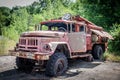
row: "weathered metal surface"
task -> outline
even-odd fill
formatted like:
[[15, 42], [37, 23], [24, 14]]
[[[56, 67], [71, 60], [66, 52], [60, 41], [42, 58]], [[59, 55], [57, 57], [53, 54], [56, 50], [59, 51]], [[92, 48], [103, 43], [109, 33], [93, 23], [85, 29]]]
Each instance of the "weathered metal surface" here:
[[68, 41], [71, 48], [71, 51], [74, 52], [86, 52], [86, 36], [85, 32], [75, 32], [73, 33], [68, 33], [68, 35], [69, 41]]
[[86, 46], [87, 50], [92, 50], [92, 43], [91, 36], [92, 35], [88, 34], [86, 36]]
[[113, 39], [113, 37], [108, 33], [104, 31], [102, 31], [91, 29], [91, 31], [98, 35], [102, 37], [108, 37], [109, 39]]
[[18, 49], [20, 50], [24, 50], [35, 51], [39, 51], [38, 47], [39, 49], [38, 44], [38, 43], [40, 39], [36, 37], [20, 37], [19, 41], [19, 45]]
[[25, 32], [20, 35], [23, 37], [54, 37], [52, 38], [57, 37], [62, 37], [64, 34], [64, 32], [50, 31], [28, 31], [30, 32]]
[[48, 60], [50, 55], [45, 53], [35, 52], [31, 52], [17, 51], [11, 50], [9, 51], [11, 56], [16, 56], [24, 58], [32, 59], [37, 60]]
[[110, 34], [104, 31], [102, 31], [103, 34], [110, 39], [114, 39]]

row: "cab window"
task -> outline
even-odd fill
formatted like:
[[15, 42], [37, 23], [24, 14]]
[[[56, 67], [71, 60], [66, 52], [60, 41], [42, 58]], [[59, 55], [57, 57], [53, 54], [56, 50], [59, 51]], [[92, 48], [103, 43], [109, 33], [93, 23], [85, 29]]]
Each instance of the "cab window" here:
[[85, 32], [86, 30], [84, 25], [81, 25], [79, 28], [80, 33], [81, 32]]

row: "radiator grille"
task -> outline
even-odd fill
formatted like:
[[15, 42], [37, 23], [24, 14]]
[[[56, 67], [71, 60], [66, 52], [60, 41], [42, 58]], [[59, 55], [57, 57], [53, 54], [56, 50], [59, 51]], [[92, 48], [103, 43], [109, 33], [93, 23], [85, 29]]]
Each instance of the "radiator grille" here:
[[25, 45], [26, 43], [26, 39], [20, 39], [19, 43], [22, 45]]
[[20, 50], [33, 51], [38, 51], [39, 47], [38, 49], [38, 40], [40, 39], [36, 38], [32, 38], [34, 37], [30, 38], [20, 38], [19, 43], [19, 48]]
[[33, 39], [28, 39], [28, 45], [37, 45], [38, 41], [39, 40]]

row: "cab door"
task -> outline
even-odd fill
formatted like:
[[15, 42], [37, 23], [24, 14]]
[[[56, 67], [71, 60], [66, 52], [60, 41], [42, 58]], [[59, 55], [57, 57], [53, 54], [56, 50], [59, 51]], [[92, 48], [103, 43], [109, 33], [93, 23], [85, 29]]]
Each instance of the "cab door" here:
[[[72, 25], [70, 26], [71, 28], [72, 29], [70, 33], [68, 33], [68, 37], [69, 41], [68, 42], [70, 46], [72, 52], [86, 52], [86, 34], [85, 27], [83, 24], [82, 26], [80, 25], [78, 26]], [[79, 31], [72, 31], [75, 30], [77, 28], [79, 27]]]

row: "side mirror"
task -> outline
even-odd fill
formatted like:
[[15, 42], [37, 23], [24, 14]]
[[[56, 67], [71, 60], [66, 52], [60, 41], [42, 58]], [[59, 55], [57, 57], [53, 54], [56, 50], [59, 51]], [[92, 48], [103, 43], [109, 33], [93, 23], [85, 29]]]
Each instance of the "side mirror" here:
[[41, 24], [37, 25], [36, 23], [35, 27], [35, 31], [41, 30]]
[[39, 26], [35, 25], [35, 31], [37, 31], [37, 27]]

